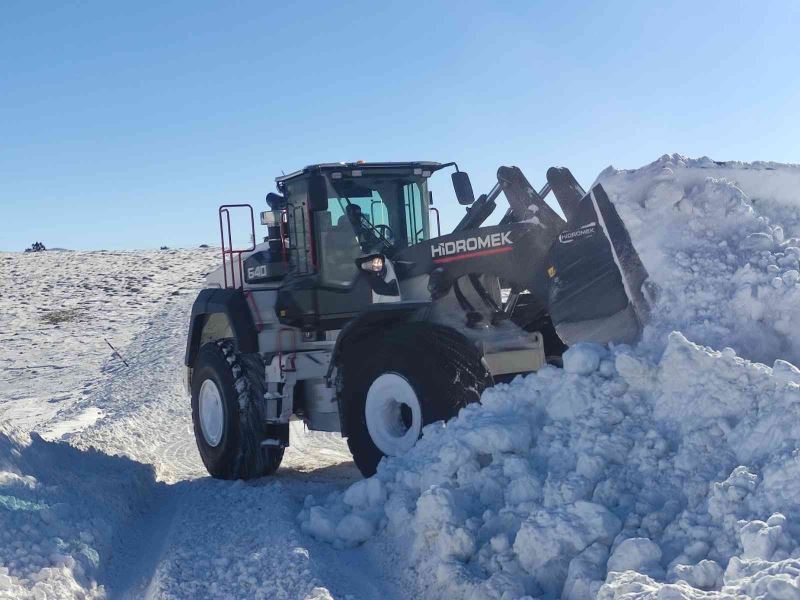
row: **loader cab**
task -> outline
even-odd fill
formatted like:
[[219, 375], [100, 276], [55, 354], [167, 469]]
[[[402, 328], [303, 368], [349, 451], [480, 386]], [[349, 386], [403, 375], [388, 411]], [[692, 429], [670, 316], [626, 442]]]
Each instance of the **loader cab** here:
[[314, 165], [275, 180], [285, 201], [289, 271], [279, 294], [279, 315], [286, 323], [307, 327], [335, 328], [364, 310], [371, 302], [371, 289], [356, 265], [356, 258], [378, 252], [390, 257], [400, 251], [430, 238], [428, 177], [440, 167], [439, 163], [415, 162], [411, 163], [353, 163]]

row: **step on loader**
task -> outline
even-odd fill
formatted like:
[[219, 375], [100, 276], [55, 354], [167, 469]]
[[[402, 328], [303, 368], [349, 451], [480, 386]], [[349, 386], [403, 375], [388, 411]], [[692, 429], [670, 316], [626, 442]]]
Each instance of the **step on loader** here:
[[[560, 363], [563, 351], [576, 341], [634, 342], [649, 311], [642, 290], [647, 274], [614, 207], [600, 184], [585, 192], [566, 168], [550, 168], [545, 186], [537, 192], [517, 167], [499, 167], [493, 189], [475, 199], [469, 176], [454, 163], [417, 162], [316, 164], [276, 179], [278, 193], [269, 193], [260, 220], [267, 233], [257, 244], [252, 206], [228, 205], [219, 208], [222, 265], [209, 275], [192, 308], [185, 360], [196, 439], [203, 462], [213, 477], [246, 479], [271, 474], [278, 468], [289, 441], [289, 419], [302, 419], [311, 430], [342, 432], [363, 475], [373, 475], [383, 457], [408, 453], [429, 423], [447, 421], [494, 383]], [[450, 168], [454, 193], [467, 212], [451, 233], [442, 235], [428, 182], [435, 173]], [[242, 211], [250, 217], [251, 245], [234, 248], [230, 220]], [[496, 225], [485, 225], [504, 194], [509, 206]], [[544, 200], [552, 191], [564, 217]]]

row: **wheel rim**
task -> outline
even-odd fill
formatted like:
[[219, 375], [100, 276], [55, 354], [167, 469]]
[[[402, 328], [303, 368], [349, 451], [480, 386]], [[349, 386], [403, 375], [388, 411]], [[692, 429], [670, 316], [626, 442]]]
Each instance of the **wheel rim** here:
[[199, 394], [199, 413], [201, 430], [206, 443], [212, 447], [218, 446], [221, 440], [224, 426], [224, 413], [222, 399], [217, 385], [211, 379], [206, 379], [201, 386]]
[[416, 393], [406, 378], [396, 373], [386, 373], [379, 376], [372, 384], [367, 393], [365, 408], [366, 425], [373, 442], [383, 454], [390, 456], [402, 455], [407, 452], [414, 446], [420, 435], [422, 427], [422, 413], [420, 403]]

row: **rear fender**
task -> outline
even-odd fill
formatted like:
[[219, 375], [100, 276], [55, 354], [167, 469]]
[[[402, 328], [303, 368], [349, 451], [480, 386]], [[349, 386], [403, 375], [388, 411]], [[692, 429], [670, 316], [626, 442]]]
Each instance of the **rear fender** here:
[[204, 332], [209, 327], [219, 336], [225, 333], [231, 337], [238, 352], [243, 353], [258, 352], [258, 335], [251, 312], [244, 294], [241, 289], [224, 289], [210, 288], [201, 290], [192, 308], [185, 358], [185, 366], [193, 367], [197, 354], [202, 343], [211, 340]]

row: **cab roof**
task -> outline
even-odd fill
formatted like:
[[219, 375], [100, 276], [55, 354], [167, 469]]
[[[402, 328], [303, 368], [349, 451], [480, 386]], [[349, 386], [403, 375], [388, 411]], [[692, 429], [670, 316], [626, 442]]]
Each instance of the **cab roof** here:
[[399, 171], [409, 171], [415, 169], [427, 171], [431, 173], [448, 165], [436, 162], [428, 161], [400, 162], [369, 162], [359, 161], [355, 162], [324, 163], [306, 166], [302, 169], [289, 174], [276, 177], [275, 181], [279, 186], [285, 182], [292, 179], [301, 177], [307, 174], [325, 172], [342, 172], [355, 170], [368, 171], [373, 169], [378, 170], [396, 169]]

